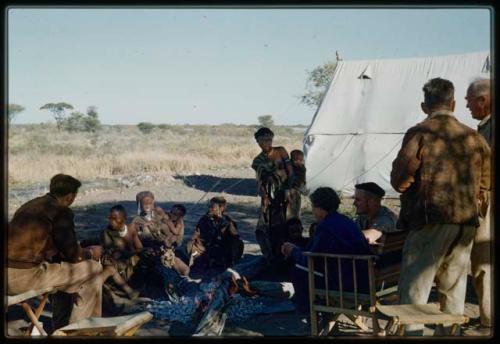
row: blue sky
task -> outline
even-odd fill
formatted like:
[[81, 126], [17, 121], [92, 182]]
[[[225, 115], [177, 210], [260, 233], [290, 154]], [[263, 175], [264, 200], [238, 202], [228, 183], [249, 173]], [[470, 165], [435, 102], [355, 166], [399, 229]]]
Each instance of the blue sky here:
[[53, 120], [50, 113], [39, 109], [44, 103], [66, 101], [82, 112], [90, 105], [97, 106], [101, 121], [107, 124], [134, 124], [141, 122], [184, 124], [257, 123], [257, 116], [271, 114], [277, 124], [309, 124], [315, 109], [299, 103], [297, 96], [305, 91], [306, 71], [335, 58], [335, 51], [339, 50], [344, 60], [435, 56], [489, 50], [491, 28], [490, 11], [486, 8], [438, 9], [221, 9], [102, 9], [11, 8], [8, 13], [8, 52], [9, 102], [23, 105], [26, 109], [13, 123], [39, 123]]

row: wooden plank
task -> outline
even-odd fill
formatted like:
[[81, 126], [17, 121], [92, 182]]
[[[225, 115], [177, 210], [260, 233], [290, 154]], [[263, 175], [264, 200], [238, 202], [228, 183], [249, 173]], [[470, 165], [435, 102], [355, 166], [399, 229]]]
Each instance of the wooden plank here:
[[314, 310], [320, 312], [336, 313], [344, 314], [348, 314], [361, 316], [370, 317], [372, 316], [372, 314], [366, 311], [352, 309], [336, 307], [327, 306], [319, 305], [313, 305]]
[[303, 252], [303, 256], [304, 255], [308, 257], [318, 257], [339, 258], [356, 259], [367, 260], [372, 259], [378, 257], [375, 255], [356, 255], [336, 254], [318, 253], [308, 252]]
[[396, 318], [400, 324], [426, 324], [463, 323], [468, 319], [462, 314], [450, 314], [442, 312], [436, 304], [422, 304], [418, 305], [412, 304], [404, 305], [377, 305], [377, 310], [385, 316]]
[[307, 259], [308, 263], [308, 267], [309, 273], [308, 271], [309, 294], [310, 309], [311, 329], [311, 333], [314, 337], [318, 335], [317, 315], [314, 308], [315, 294], [316, 294], [314, 274], [314, 259], [310, 255]]
[[7, 302], [8, 306], [14, 305], [35, 297], [43, 295], [47, 293], [52, 293], [57, 291], [54, 287], [48, 287], [46, 288], [35, 290], [31, 290], [27, 292], [21, 294], [13, 295], [8, 295], [7, 298]]

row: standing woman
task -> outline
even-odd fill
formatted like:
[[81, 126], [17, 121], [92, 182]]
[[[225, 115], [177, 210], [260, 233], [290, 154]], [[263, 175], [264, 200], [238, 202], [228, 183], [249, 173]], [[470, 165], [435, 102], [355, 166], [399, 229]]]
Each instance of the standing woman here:
[[289, 155], [285, 148], [281, 146], [273, 147], [272, 144], [274, 133], [268, 128], [262, 127], [253, 135], [262, 151], [259, 155], [255, 157], [252, 164], [252, 168], [256, 171], [256, 175], [258, 186], [258, 191], [261, 198], [261, 209], [256, 231], [256, 239], [268, 264], [273, 264], [277, 255], [275, 251], [279, 252], [279, 239], [272, 235], [273, 228], [286, 222], [286, 214], [290, 196], [290, 182], [293, 171]]

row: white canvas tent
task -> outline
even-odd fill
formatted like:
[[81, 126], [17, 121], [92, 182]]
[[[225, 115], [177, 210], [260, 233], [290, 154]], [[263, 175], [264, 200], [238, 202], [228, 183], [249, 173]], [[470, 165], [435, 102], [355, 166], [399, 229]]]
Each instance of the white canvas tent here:
[[408, 128], [425, 119], [426, 115], [421, 111], [420, 104], [423, 100], [422, 86], [431, 78], [440, 77], [452, 81], [455, 87], [455, 98], [456, 102], [455, 115], [462, 122], [476, 129], [477, 121], [472, 119], [464, 98], [469, 84], [476, 78], [490, 78], [490, 62], [489, 51], [456, 55], [421, 58], [351, 61], [339, 61], [328, 89], [305, 135], [304, 151], [306, 155], [307, 183], [311, 191], [320, 186], [329, 186], [349, 197], [354, 193], [354, 185], [358, 183], [372, 181], [384, 188], [388, 197], [398, 195], [390, 184], [390, 175], [392, 164], [400, 148], [404, 134]]

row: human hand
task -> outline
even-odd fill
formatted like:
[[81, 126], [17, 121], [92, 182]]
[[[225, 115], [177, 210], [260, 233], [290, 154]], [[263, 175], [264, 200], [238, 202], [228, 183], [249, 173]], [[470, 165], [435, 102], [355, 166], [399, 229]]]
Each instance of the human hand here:
[[288, 242], [286, 242], [282, 244], [281, 248], [281, 252], [285, 257], [289, 257], [291, 254], [294, 248], [298, 247], [292, 243]]
[[375, 229], [368, 229], [362, 231], [365, 237], [370, 245], [379, 244], [377, 241], [382, 235], [383, 234], [382, 232]]

